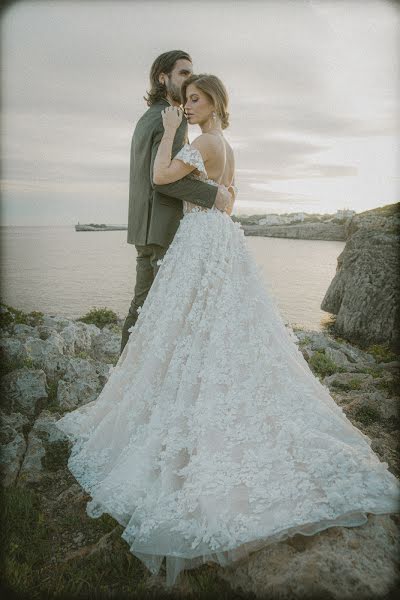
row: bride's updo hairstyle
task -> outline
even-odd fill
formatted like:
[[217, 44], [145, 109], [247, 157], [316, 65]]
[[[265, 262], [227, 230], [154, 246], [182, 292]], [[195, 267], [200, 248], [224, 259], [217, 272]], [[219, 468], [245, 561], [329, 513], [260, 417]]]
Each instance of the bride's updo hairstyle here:
[[181, 89], [181, 93], [183, 105], [185, 105], [187, 99], [186, 94], [187, 87], [191, 84], [193, 84], [200, 90], [207, 95], [215, 107], [215, 111], [221, 122], [222, 129], [226, 129], [229, 125], [229, 113], [227, 112], [228, 104], [228, 93], [223, 83], [217, 76], [208, 74], [193, 74], [186, 79], [182, 85]]

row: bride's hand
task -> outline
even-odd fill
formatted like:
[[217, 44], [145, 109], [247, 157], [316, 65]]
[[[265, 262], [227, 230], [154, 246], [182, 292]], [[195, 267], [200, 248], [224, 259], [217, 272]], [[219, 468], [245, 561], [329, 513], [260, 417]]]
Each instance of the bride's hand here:
[[179, 107], [170, 106], [165, 108], [162, 112], [162, 118], [165, 131], [170, 131], [175, 132], [179, 126], [182, 120], [183, 112]]

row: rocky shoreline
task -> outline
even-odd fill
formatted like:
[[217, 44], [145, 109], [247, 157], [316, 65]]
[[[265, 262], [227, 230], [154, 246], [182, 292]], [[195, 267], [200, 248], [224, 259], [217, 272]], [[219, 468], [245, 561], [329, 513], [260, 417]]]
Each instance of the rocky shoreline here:
[[293, 222], [284, 224], [264, 224], [266, 215], [256, 215], [250, 216], [232, 215], [233, 220], [240, 223], [245, 235], [288, 238], [333, 241], [346, 241], [359, 228], [375, 229], [392, 233], [400, 231], [400, 202], [357, 213], [347, 217], [339, 218], [332, 215], [306, 214], [303, 221], [293, 221], [298, 213], [290, 213], [284, 218], [289, 218], [292, 214]]
[[274, 237], [298, 239], [336, 241], [345, 241], [347, 237], [345, 224], [333, 223], [299, 223], [301, 224], [279, 225], [249, 225], [241, 224], [245, 235], [254, 236]]
[[[136, 590], [139, 583], [142, 591], [164, 591], [163, 576], [151, 577], [120, 537], [123, 529], [115, 520], [106, 516], [94, 521], [86, 515], [85, 507], [89, 497], [79, 486], [67, 468], [70, 443], [53, 424], [63, 413], [97, 398], [119, 356], [122, 319], [112, 324], [100, 325], [39, 313], [22, 314], [3, 305], [1, 311], [0, 345], [2, 357], [2, 389], [1, 462], [3, 486], [10, 498], [11, 512], [21, 503], [21, 498], [33, 497], [37, 512], [46, 528], [41, 541], [42, 555], [38, 567], [19, 566], [21, 561], [14, 540], [8, 548], [14, 562], [6, 568], [6, 577], [12, 580], [15, 569], [19, 569], [20, 589], [35, 585], [43, 592], [77, 591], [80, 568], [90, 580], [91, 566], [94, 560], [92, 589], [100, 590], [98, 578], [101, 571], [106, 591], [112, 588], [117, 595]], [[290, 540], [265, 548], [229, 569], [206, 565], [192, 573], [184, 573], [174, 589], [175, 597], [197, 592], [199, 580], [203, 589], [241, 599], [245, 593], [258, 597], [282, 597], [301, 598], [323, 594], [333, 599], [360, 597], [383, 597], [390, 592], [396, 578], [399, 518], [395, 515], [370, 516], [367, 524], [354, 528], [331, 528], [309, 538], [297, 535]], [[396, 476], [400, 477], [398, 398], [399, 357], [378, 346], [364, 350], [328, 333], [293, 328], [297, 343], [314, 374], [329, 388], [332, 396], [355, 426], [371, 438], [374, 451]], [[115, 561], [126, 566], [124, 574], [108, 568]], [[130, 583], [126, 580], [125, 571], [130, 573]]]

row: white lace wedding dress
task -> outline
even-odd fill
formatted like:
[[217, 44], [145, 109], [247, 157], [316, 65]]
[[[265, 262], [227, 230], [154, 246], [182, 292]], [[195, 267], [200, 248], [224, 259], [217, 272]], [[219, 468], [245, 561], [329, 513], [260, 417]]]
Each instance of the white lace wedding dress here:
[[[68, 465], [71, 472], [93, 499], [87, 504], [87, 514], [93, 518], [107, 512], [125, 528], [121, 536], [129, 545], [130, 551], [147, 565], [156, 574], [166, 556], [167, 586], [174, 583], [179, 572], [211, 560], [225, 566], [259, 548], [298, 533], [309, 536], [334, 525], [357, 526], [367, 522], [367, 513], [390, 513], [399, 511], [400, 482], [370, 448], [370, 440], [351, 424], [324, 386], [313, 374], [282, 319], [271, 289], [267, 289], [245, 240], [243, 230], [226, 213], [185, 203], [184, 214], [177, 232], [165, 256], [128, 341], [99, 398], [64, 415], [56, 424], [73, 442]], [[197, 167], [199, 173], [191, 175], [209, 182], [200, 153], [187, 143], [176, 157]]]

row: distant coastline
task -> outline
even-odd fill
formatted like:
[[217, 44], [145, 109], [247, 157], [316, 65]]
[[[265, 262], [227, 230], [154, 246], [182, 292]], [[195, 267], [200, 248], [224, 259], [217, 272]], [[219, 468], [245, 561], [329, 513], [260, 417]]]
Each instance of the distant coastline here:
[[[279, 214], [274, 213], [255, 215], [231, 215], [232, 220], [240, 223], [246, 235], [291, 238], [312, 239], [336, 241], [346, 241], [346, 226], [355, 214], [354, 210], [342, 209], [333, 214], [310, 214], [302, 212]], [[102, 231], [127, 230], [127, 225], [111, 225], [90, 223], [82, 224], [78, 223], [75, 227], [76, 232], [91, 231]]]
[[325, 214], [297, 212], [296, 213], [276, 214], [272, 213], [248, 216], [243, 215], [237, 216], [232, 214], [232, 219], [241, 223], [245, 235], [312, 240], [341, 241], [345, 241], [347, 237], [347, 226], [355, 214], [355, 210], [343, 209], [337, 210], [335, 214]]
[[92, 223], [88, 224], [80, 224], [79, 222], [75, 226], [75, 231], [79, 232], [86, 231], [107, 231], [124, 230], [128, 229], [127, 225], [114, 225], [96, 224]]

